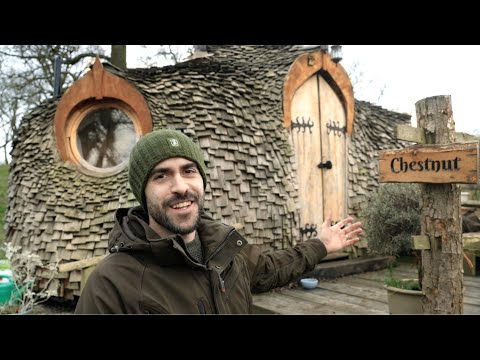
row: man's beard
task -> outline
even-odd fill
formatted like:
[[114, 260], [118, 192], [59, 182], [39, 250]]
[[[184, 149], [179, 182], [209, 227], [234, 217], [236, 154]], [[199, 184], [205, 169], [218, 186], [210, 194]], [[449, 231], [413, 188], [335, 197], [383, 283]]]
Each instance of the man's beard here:
[[[147, 200], [147, 207], [149, 215], [160, 225], [173, 234], [186, 235], [191, 233], [196, 230], [200, 222], [200, 215], [203, 210], [204, 200], [204, 196], [200, 197], [195, 193], [193, 193], [186, 196], [176, 195], [167, 201], [165, 201], [160, 204], [152, 203]], [[192, 221], [190, 225], [184, 225], [184, 226], [174, 223], [173, 219], [167, 216], [166, 210], [173, 203], [179, 202], [180, 201], [190, 201], [198, 204], [198, 210], [197, 214], [194, 214], [194, 221]]]

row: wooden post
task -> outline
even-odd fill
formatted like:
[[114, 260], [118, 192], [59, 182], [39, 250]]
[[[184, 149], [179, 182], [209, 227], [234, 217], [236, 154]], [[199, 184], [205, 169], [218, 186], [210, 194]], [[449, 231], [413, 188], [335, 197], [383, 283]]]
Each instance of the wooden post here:
[[126, 65], [126, 45], [111, 45], [111, 63], [116, 66], [122, 69], [122, 70], [126, 70], [127, 66]]
[[[456, 184], [420, 184], [422, 191], [420, 203], [422, 211], [421, 216], [421, 233], [430, 237], [430, 250], [422, 250], [421, 263], [419, 267], [419, 276], [425, 296], [423, 302], [423, 309], [425, 314], [463, 314], [463, 262], [462, 225], [460, 207], [460, 187]], [[455, 126], [453, 118], [450, 96], [436, 96], [420, 100], [416, 103], [417, 127], [425, 129], [425, 139], [427, 144], [449, 144], [455, 142]]]

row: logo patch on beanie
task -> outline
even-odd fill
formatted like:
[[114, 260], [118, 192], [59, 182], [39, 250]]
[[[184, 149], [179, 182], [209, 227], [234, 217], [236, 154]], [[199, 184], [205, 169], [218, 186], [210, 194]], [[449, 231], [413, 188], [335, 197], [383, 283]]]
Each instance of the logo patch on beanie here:
[[171, 146], [174, 147], [178, 147], [180, 145], [178, 140], [173, 138], [169, 138], [168, 140]]

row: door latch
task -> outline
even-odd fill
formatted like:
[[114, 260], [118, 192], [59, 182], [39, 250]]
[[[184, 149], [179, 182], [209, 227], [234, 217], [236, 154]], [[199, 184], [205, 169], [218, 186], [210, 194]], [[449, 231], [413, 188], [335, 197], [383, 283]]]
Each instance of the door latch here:
[[323, 169], [323, 168], [330, 169], [332, 168], [332, 162], [329, 160], [326, 161], [326, 162], [318, 164], [318, 168]]

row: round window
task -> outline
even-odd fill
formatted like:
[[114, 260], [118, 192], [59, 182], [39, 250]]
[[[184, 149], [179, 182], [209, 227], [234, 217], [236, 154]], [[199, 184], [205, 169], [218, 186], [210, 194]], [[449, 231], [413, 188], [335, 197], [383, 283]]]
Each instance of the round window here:
[[78, 162], [86, 169], [97, 174], [110, 174], [122, 170], [128, 161], [129, 155], [139, 136], [139, 131], [137, 128], [135, 120], [129, 111], [116, 106], [104, 106], [91, 108], [84, 112], [78, 119], [72, 135], [72, 149]]

